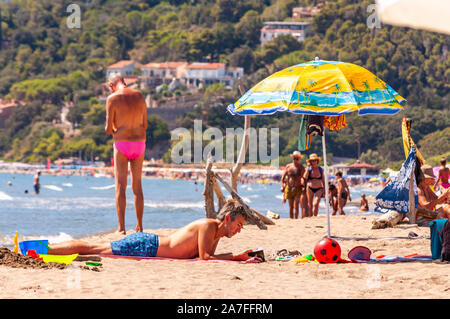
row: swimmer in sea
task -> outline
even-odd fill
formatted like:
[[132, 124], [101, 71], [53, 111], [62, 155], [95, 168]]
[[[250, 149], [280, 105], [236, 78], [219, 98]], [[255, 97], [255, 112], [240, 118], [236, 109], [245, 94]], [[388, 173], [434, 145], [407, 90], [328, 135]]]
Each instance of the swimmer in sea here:
[[361, 195], [361, 199], [359, 207], [360, 211], [369, 211], [369, 207], [368, 202], [366, 198], [366, 196], [363, 192]]
[[35, 194], [38, 195], [40, 191], [40, 178], [41, 172], [39, 171], [38, 170], [34, 176], [34, 186]]

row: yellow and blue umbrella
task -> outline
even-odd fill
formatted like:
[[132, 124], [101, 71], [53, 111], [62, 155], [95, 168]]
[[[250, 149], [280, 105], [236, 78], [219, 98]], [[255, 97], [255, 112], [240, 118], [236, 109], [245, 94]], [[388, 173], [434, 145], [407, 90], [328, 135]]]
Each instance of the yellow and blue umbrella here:
[[[349, 63], [334, 61], [324, 61], [317, 58], [313, 61], [292, 66], [275, 73], [260, 82], [248, 91], [235, 103], [228, 106], [228, 111], [234, 115], [269, 115], [281, 111], [286, 111], [296, 114], [331, 116], [338, 116], [357, 111], [359, 115], [373, 114], [378, 115], [393, 115], [400, 111], [405, 100], [387, 84], [365, 68]], [[324, 167], [325, 185], [328, 185], [328, 178], [326, 158], [325, 135], [323, 130], [322, 141]], [[328, 237], [330, 237], [330, 225], [329, 202], [325, 200], [327, 211]], [[328, 198], [328, 187], [325, 187], [325, 198]]]
[[248, 91], [235, 103], [227, 106], [231, 114], [248, 115], [269, 115], [279, 111], [287, 111], [298, 114], [336, 116], [356, 111], [361, 115], [371, 114], [392, 115], [400, 111], [405, 100], [387, 84], [368, 70], [355, 64], [336, 61], [317, 60], [292, 66], [275, 73], [260, 82]]

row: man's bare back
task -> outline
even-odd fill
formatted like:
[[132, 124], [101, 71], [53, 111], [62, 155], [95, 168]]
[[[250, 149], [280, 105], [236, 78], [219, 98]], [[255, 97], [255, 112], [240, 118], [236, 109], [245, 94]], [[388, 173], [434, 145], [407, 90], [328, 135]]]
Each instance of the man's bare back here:
[[208, 252], [209, 255], [213, 255], [218, 244], [219, 238], [215, 238], [219, 222], [218, 220], [204, 218], [195, 221], [179, 229], [168, 236], [159, 236], [159, 248], [157, 254], [160, 257], [183, 258], [194, 258], [199, 256], [199, 232], [202, 230], [209, 229], [214, 233], [210, 234], [216, 239], [209, 243]]
[[145, 141], [147, 125], [147, 108], [145, 100], [141, 92], [125, 87], [110, 95], [107, 100], [106, 107], [107, 114], [105, 131], [109, 134], [113, 134], [114, 141]]

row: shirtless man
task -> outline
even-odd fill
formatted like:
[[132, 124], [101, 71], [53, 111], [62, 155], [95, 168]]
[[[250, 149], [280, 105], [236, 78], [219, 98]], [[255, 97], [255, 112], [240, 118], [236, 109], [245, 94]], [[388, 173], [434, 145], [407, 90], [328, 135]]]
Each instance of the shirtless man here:
[[301, 204], [301, 209], [302, 211], [301, 218], [308, 217], [308, 210], [305, 193], [302, 190], [304, 186], [303, 175], [305, 170], [304, 166], [300, 163], [300, 159], [303, 157], [299, 151], [295, 151], [290, 155], [293, 159], [293, 163], [287, 165], [283, 174], [281, 178], [281, 191], [284, 193], [282, 202], [283, 204], [286, 202], [286, 198], [289, 202], [289, 213], [291, 219], [298, 219], [299, 211], [299, 201]]
[[143, 163], [145, 150], [146, 132], [148, 123], [146, 102], [143, 96], [139, 91], [128, 88], [125, 83], [122, 76], [118, 74], [111, 74], [108, 84], [112, 94], [108, 96], [106, 103], [106, 123], [105, 130], [107, 134], [113, 134], [114, 144], [114, 165], [116, 200], [116, 207], [118, 219], [118, 232], [126, 234], [125, 225], [126, 191], [127, 184], [128, 164], [130, 162], [131, 180], [137, 221], [136, 232], [143, 232], [143, 227], [142, 223], [144, 204], [141, 180]]
[[324, 187], [325, 183], [324, 180], [324, 176], [322, 168], [318, 165], [322, 158], [316, 155], [318, 154], [312, 153], [307, 160], [308, 166], [304, 174], [304, 179], [306, 183], [306, 190], [308, 202], [308, 205], [310, 209], [310, 216], [317, 216], [319, 207], [320, 200], [323, 196], [325, 191]]
[[430, 188], [434, 183], [435, 176], [434, 176], [432, 167], [429, 165], [424, 165], [421, 167], [422, 175], [418, 179], [417, 191], [418, 195], [418, 208], [422, 208], [426, 210], [434, 211], [438, 213], [438, 218], [450, 218], [450, 206], [449, 202], [450, 198], [450, 189], [446, 189], [439, 197]]
[[343, 209], [347, 202], [347, 198], [350, 202], [351, 200], [350, 191], [345, 179], [342, 178], [342, 172], [337, 172], [336, 175], [337, 184], [338, 196], [338, 210], [340, 215], [345, 215]]
[[239, 233], [243, 226], [247, 221], [247, 216], [242, 205], [233, 199], [229, 199], [217, 215], [217, 219], [205, 218], [195, 221], [179, 229], [168, 236], [160, 236], [150, 233], [134, 233], [125, 237], [118, 241], [113, 241], [108, 244], [95, 244], [82, 241], [70, 241], [54, 245], [48, 250], [48, 254], [64, 255], [77, 253], [83, 255], [101, 254], [152, 257], [160, 257], [184, 259], [189, 259], [198, 257], [202, 260], [214, 259], [244, 261], [251, 258], [248, 254], [252, 250], [247, 250], [241, 254], [233, 255], [232, 253], [214, 254], [219, 241], [222, 237], [226, 237], [230, 238]]
[[437, 189], [438, 184], [439, 185], [439, 189], [441, 194], [443, 194], [446, 190], [450, 188], [449, 177], [450, 179], [450, 170], [446, 165], [446, 158], [442, 157], [440, 161], [441, 166], [438, 173], [438, 177], [433, 187], [436, 191]]

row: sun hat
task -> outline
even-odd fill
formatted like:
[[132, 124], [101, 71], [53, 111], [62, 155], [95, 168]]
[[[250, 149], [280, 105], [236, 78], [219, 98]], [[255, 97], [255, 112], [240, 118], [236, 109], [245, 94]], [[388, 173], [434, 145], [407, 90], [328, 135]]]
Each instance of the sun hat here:
[[421, 166], [421, 170], [425, 178], [431, 178], [435, 179], [437, 177], [434, 174], [433, 169], [430, 165], [424, 164], [426, 165]]
[[317, 153], [312, 153], [311, 155], [310, 153], [309, 159], [306, 160], [307, 162], [317, 160], [319, 162], [323, 159], [316, 154]]
[[349, 251], [348, 256], [349, 259], [354, 262], [363, 261], [368, 261], [370, 260], [371, 252], [369, 248], [362, 246], [357, 246], [355, 247]]
[[297, 157], [301, 158], [299, 159], [303, 158], [303, 156], [299, 151], [295, 151], [291, 154], [290, 155], [292, 158]]

